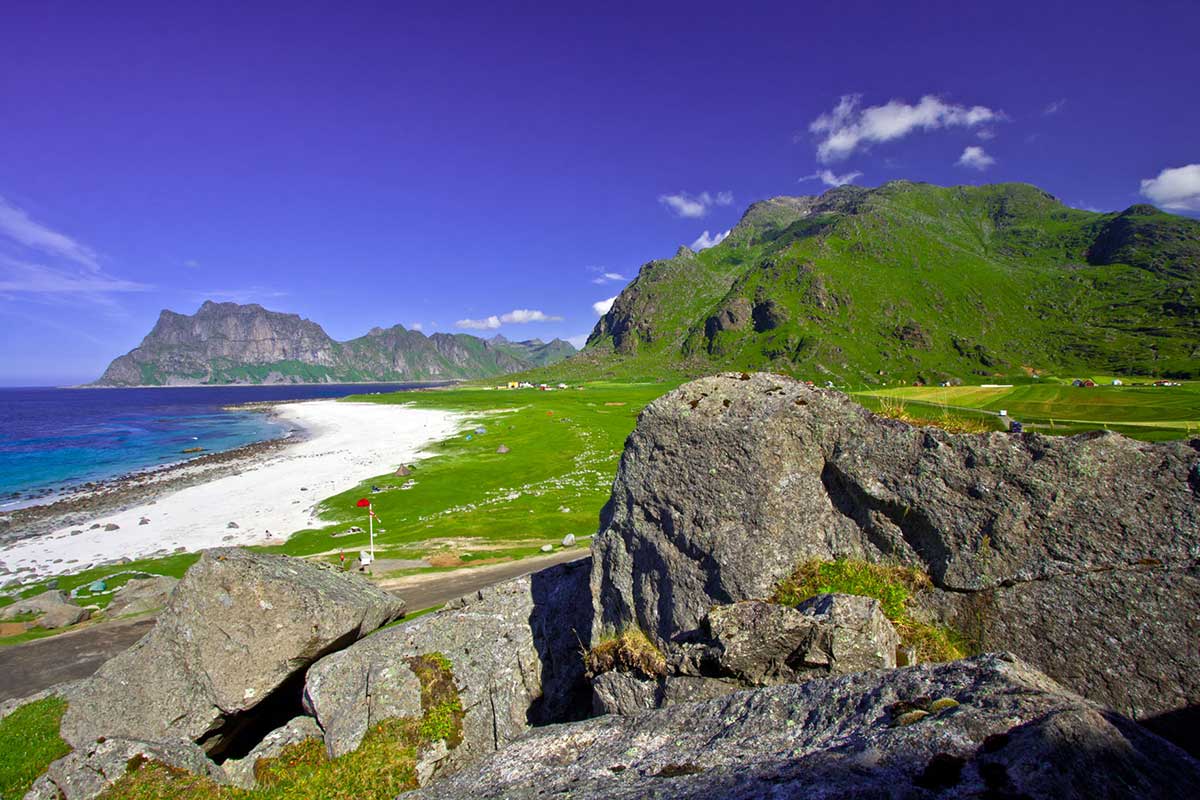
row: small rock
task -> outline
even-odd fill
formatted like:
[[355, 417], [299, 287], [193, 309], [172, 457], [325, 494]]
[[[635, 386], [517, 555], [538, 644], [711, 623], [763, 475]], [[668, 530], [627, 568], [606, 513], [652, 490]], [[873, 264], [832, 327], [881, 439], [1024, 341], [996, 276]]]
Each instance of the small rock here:
[[569, 547], [574, 546], [576, 542], [576, 538], [574, 534], [570, 533], [563, 537], [562, 544], [563, 547]]
[[150, 524], [149, 518], [145, 517], [140, 517], [138, 525], [142, 526]]
[[109, 532], [119, 530], [120, 526], [115, 523], [109, 523], [104, 526], [104, 530]]
[[235, 522], [231, 521], [227, 523], [227, 529], [238, 529], [239, 525]]
[[497, 448], [496, 453], [501, 454], [506, 454], [510, 452], [510, 449], [506, 445], [502, 444]]
[[541, 552], [545, 553], [549, 553], [553, 551], [554, 547], [550, 544], [546, 544], [540, 548]]

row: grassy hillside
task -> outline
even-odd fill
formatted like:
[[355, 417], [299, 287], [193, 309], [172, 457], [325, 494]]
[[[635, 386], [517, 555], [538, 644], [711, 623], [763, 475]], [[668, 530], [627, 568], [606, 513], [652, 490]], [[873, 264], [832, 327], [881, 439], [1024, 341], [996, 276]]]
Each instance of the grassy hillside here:
[[600, 321], [581, 355], [555, 366], [556, 373], [573, 377], [707, 374], [719, 368], [766, 369], [853, 386], [957, 380], [979, 381], [985, 376], [1098, 371], [1117, 375], [1200, 376], [1200, 223], [1137, 205], [1122, 213], [1100, 214], [1068, 208], [1037, 188], [1022, 183], [958, 188], [895, 181], [873, 190], [842, 186], [818, 198], [778, 198], [752, 206], [726, 242], [697, 254], [684, 248], [672, 259], [647, 263]]

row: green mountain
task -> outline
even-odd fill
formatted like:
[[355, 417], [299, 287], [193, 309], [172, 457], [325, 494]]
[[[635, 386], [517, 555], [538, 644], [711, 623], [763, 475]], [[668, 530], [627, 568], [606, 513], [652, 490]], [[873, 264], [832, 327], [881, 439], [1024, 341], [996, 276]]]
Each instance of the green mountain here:
[[816, 197], [781, 197], [753, 204], [723, 243], [698, 253], [682, 247], [673, 258], [646, 263], [597, 324], [584, 350], [557, 370], [575, 375], [650, 376], [664, 373], [699, 374], [719, 368], [766, 369], [847, 384], [952, 380], [979, 376], [1082, 372], [1200, 378], [1200, 223], [1139, 204], [1119, 213], [1100, 214], [1069, 208], [1045, 192], [1025, 184], [945, 187], [899, 181], [873, 189], [845, 186]]
[[336, 342], [318, 325], [297, 315], [269, 311], [256, 304], [244, 305], [208, 301], [192, 316], [165, 310], [139, 347], [113, 361], [95, 385], [107, 386], [396, 381], [431, 381], [490, 377], [546, 365], [575, 352], [571, 344], [557, 340], [547, 345], [537, 340], [500, 346], [467, 334], [424, 334], [398, 325], [388, 329], [376, 328], [361, 337], [345, 342]]

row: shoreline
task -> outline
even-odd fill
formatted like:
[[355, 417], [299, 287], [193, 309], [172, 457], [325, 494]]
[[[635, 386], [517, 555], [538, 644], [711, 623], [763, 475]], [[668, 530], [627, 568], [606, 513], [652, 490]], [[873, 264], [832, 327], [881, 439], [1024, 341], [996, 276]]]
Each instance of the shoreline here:
[[255, 403], [257, 410], [278, 415], [293, 429], [288, 435], [103, 482], [51, 503], [14, 510], [0, 517], [0, 583], [31, 580], [77, 571], [127, 558], [154, 557], [224, 545], [279, 544], [295, 532], [319, 523], [314, 514], [322, 501], [372, 477], [424, 457], [426, 446], [455, 434], [467, 420], [463, 414], [388, 404], [344, 403], [331, 399]]

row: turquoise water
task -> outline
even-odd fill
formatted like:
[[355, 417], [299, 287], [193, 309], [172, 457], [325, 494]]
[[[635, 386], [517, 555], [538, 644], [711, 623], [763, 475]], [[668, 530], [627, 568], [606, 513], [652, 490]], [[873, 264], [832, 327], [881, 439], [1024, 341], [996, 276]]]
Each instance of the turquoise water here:
[[17, 507], [79, 485], [185, 460], [185, 448], [204, 447], [206, 453], [218, 452], [285, 435], [287, 428], [266, 414], [226, 409], [228, 405], [255, 402], [338, 397], [358, 393], [409, 389], [414, 384], [371, 385], [192, 387], [145, 389], [76, 389], [34, 388], [0, 389], [0, 509]]

